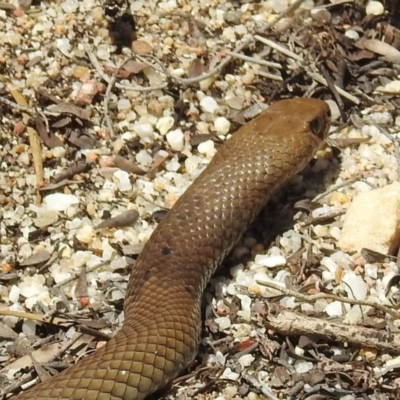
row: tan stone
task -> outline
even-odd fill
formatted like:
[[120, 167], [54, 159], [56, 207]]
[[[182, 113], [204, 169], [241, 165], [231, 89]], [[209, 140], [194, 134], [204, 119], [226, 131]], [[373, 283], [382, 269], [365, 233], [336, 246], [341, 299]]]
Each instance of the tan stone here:
[[362, 248], [367, 248], [385, 254], [393, 254], [397, 251], [400, 241], [400, 183], [396, 182], [381, 188], [358, 194], [353, 200], [346, 214], [341, 236], [338, 243], [341, 250], [348, 252], [360, 252]]

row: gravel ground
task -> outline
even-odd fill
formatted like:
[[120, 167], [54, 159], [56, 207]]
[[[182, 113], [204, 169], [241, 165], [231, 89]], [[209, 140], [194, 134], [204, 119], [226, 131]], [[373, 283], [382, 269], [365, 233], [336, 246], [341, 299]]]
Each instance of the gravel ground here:
[[[159, 220], [208, 163], [222, 142], [272, 100], [300, 96], [314, 96], [328, 101], [334, 118], [330, 141], [310, 166], [289, 185], [258, 219], [232, 253], [218, 277], [213, 279], [205, 297], [205, 322], [202, 345], [196, 362], [165, 396], [171, 399], [195, 398], [202, 399], [396, 399], [400, 397], [399, 364], [396, 351], [371, 347], [368, 341], [355, 343], [327, 335], [317, 340], [315, 331], [307, 331], [313, 316], [327, 323], [345, 323], [361, 334], [363, 328], [373, 327], [375, 335], [398, 332], [389, 293], [396, 297], [397, 257], [371, 253], [345, 252], [338, 246], [349, 205], [356, 195], [398, 181], [396, 134], [400, 121], [396, 114], [398, 85], [396, 65], [398, 32], [378, 1], [364, 5], [306, 1], [288, 7], [286, 1], [133, 1], [128, 9], [123, 1], [104, 4], [99, 0], [73, 0], [45, 2], [11, 0], [0, 4], [0, 211], [1, 259], [0, 284], [0, 380], [4, 396], [30, 386], [36, 375], [32, 367], [32, 357], [52, 373], [102, 344], [123, 322], [123, 300], [130, 268]], [[264, 309], [278, 305], [304, 318], [304, 331], [290, 335], [268, 325]], [[359, 300], [363, 306], [345, 303], [347, 298]], [[387, 137], [377, 125], [384, 126], [392, 135]], [[371, 301], [378, 301], [383, 308], [370, 307]], [[307, 297], [295, 300], [296, 291]], [[306, 296], [323, 295], [315, 301]], [[295, 291], [282, 293], [279, 287]]]

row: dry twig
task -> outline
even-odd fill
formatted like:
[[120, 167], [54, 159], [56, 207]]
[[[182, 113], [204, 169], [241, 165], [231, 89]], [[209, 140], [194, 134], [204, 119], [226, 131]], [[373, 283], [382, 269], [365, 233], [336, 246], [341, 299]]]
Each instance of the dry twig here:
[[328, 299], [354, 305], [367, 306], [375, 308], [391, 316], [395, 319], [400, 319], [400, 313], [392, 309], [381, 304], [370, 301], [364, 301], [353, 299], [340, 297], [332, 294], [323, 293], [319, 293], [314, 295], [307, 295], [288, 289], [276, 284], [269, 282], [261, 281], [257, 281], [258, 284], [274, 289], [288, 296], [292, 296], [299, 300], [309, 303], [314, 302], [320, 299]]
[[275, 304], [268, 303], [267, 308], [263, 313], [263, 322], [268, 329], [273, 329], [284, 335], [311, 335], [330, 339], [330, 340], [350, 343], [370, 348], [371, 347], [380, 350], [384, 350], [399, 354], [400, 352], [400, 334], [359, 326], [347, 325], [317, 318], [305, 316], [300, 314], [288, 311]]
[[[44, 170], [42, 156], [42, 152], [40, 138], [37, 131], [31, 127], [27, 126], [27, 129], [32, 155], [37, 182], [36, 181], [37, 187], [41, 186], [44, 180]], [[28, 109], [28, 105], [25, 98], [16, 90], [12, 90], [11, 94], [15, 100], [19, 105]], [[23, 112], [24, 119], [29, 119], [29, 115]]]
[[246, 381], [253, 387], [259, 391], [265, 396], [269, 399], [274, 400], [278, 400], [278, 399], [273, 393], [271, 389], [267, 385], [245, 371], [243, 371], [241, 375], [242, 375], [243, 379]]

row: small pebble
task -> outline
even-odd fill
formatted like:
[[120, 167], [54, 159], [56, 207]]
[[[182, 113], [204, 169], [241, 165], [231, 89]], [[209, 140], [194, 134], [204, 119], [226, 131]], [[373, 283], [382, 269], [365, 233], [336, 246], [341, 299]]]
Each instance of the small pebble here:
[[127, 110], [131, 108], [131, 102], [127, 99], [122, 98], [118, 100], [117, 105], [118, 111], [123, 111]]
[[342, 316], [343, 314], [343, 305], [342, 303], [338, 301], [334, 301], [327, 306], [325, 307], [324, 311], [327, 315], [331, 317], [338, 316]]
[[209, 96], [205, 96], [201, 99], [200, 104], [200, 105], [204, 112], [214, 113], [218, 107], [218, 104], [215, 99]]
[[214, 321], [218, 326], [218, 328], [221, 332], [225, 330], [230, 328], [231, 324], [230, 318], [228, 317], [218, 317], [214, 319]]
[[345, 36], [355, 41], [358, 40], [359, 40], [359, 36], [358, 32], [352, 29], [349, 29], [345, 31]]
[[251, 354], [247, 354], [242, 356], [238, 359], [238, 362], [241, 366], [243, 368], [248, 367], [252, 364], [255, 359], [255, 357]]
[[216, 149], [213, 141], [212, 140], [208, 140], [199, 144], [197, 148], [199, 153], [202, 154], [209, 154]]
[[67, 150], [63, 147], [54, 147], [56, 148], [52, 149], [52, 153], [55, 158], [61, 158], [65, 157], [66, 151]]
[[10, 289], [8, 297], [9, 301], [13, 303], [17, 303], [19, 302], [20, 290], [18, 286], [14, 285], [12, 285], [11, 289]]
[[297, 373], [300, 374], [304, 374], [310, 371], [314, 368], [314, 364], [310, 362], [302, 361], [297, 361], [294, 366]]
[[161, 135], [165, 135], [174, 125], [175, 121], [173, 117], [169, 116], [165, 117], [161, 117], [156, 124], [156, 128], [157, 128]]
[[273, 268], [286, 265], [286, 259], [282, 256], [274, 256], [272, 257], [264, 255], [257, 255], [255, 258], [255, 263], [259, 266], [264, 266], [268, 268]]
[[239, 24], [242, 16], [242, 12], [240, 11], [228, 11], [223, 14], [223, 17], [225, 21], [226, 22], [235, 25]]
[[130, 174], [127, 172], [122, 170], [118, 170], [114, 172], [114, 177], [116, 178], [117, 182], [118, 189], [122, 192], [132, 191], [132, 184], [130, 180]]
[[153, 141], [155, 137], [154, 132], [154, 130], [151, 124], [147, 123], [135, 123], [134, 126], [134, 130], [137, 135], [146, 143], [149, 143]]
[[378, 269], [377, 265], [373, 264], [365, 264], [364, 268], [365, 270], [365, 276], [367, 276], [373, 279], [377, 279], [378, 277]]
[[367, 293], [368, 288], [366, 283], [361, 276], [356, 275], [353, 271], [346, 271], [346, 272], [342, 280], [344, 284], [344, 290], [346, 291], [349, 298], [360, 300], [365, 300]]
[[382, 3], [377, 1], [371, 1], [367, 3], [366, 8], [365, 10], [367, 15], [372, 15], [376, 16], [381, 15], [385, 12], [384, 7]]
[[71, 206], [79, 204], [79, 200], [77, 196], [71, 194], [67, 194], [55, 193], [56, 194], [51, 194], [45, 197], [43, 201], [48, 211], [65, 211]]
[[181, 129], [177, 129], [171, 131], [166, 134], [166, 138], [168, 143], [173, 150], [178, 151], [182, 151], [184, 146], [184, 135]]
[[232, 371], [231, 368], [226, 368], [223, 373], [222, 372], [221, 378], [234, 381], [237, 381], [239, 377], [239, 374], [235, 372]]
[[50, 211], [45, 210], [38, 212], [37, 216], [34, 222], [36, 227], [41, 228], [45, 228], [45, 227], [53, 225], [58, 221], [59, 217], [58, 213], [54, 211]]
[[214, 127], [217, 134], [221, 135], [225, 135], [229, 132], [230, 128], [230, 122], [224, 117], [217, 117], [214, 121]]
[[88, 225], [85, 225], [79, 229], [76, 235], [77, 239], [81, 242], [83, 243], [90, 244], [92, 241], [94, 232], [92, 227]]

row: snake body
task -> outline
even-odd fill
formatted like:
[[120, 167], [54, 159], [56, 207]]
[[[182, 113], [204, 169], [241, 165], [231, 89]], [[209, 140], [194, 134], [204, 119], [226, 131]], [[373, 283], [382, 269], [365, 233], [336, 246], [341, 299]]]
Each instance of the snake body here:
[[92, 355], [56, 376], [17, 396], [20, 399], [140, 400], [164, 386], [179, 374], [195, 357], [199, 343], [201, 322], [200, 308], [203, 291], [213, 273], [266, 203], [290, 178], [306, 166], [326, 137], [329, 129], [329, 109], [325, 102], [314, 99], [293, 99], [276, 102], [256, 118], [241, 128], [221, 147], [207, 167], [181, 197], [157, 227], [143, 249], [131, 274], [125, 301], [125, 321], [122, 328], [107, 344]]

